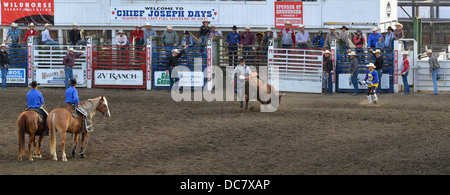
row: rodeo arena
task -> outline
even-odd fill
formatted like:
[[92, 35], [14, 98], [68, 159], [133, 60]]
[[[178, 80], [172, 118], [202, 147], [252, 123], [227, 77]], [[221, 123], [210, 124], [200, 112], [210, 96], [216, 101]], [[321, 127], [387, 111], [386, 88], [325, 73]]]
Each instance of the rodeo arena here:
[[[1, 0], [1, 45], [0, 56], [2, 89], [0, 93], [0, 175], [260, 175], [449, 175], [450, 169], [450, 0], [359, 0], [302, 0], [282, 1], [270, 0], [240, 1], [210, 0], [184, 1], [157, 0]], [[174, 185], [181, 189], [243, 189], [238, 182], [200, 186], [191, 180]], [[251, 187], [262, 190], [274, 185], [275, 181], [260, 180]]]

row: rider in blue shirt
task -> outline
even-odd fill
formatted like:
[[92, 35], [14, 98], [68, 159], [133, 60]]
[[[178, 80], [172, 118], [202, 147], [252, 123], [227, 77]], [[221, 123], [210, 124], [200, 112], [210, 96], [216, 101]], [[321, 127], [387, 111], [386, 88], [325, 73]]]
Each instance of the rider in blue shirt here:
[[41, 114], [43, 119], [44, 133], [45, 136], [49, 134], [47, 126], [46, 121], [48, 114], [46, 110], [45, 110], [43, 106], [44, 104], [44, 98], [41, 92], [38, 91], [37, 88], [39, 84], [35, 81], [34, 81], [29, 85], [33, 88], [27, 93], [26, 98], [28, 107], [27, 110], [31, 109], [38, 110], [40, 114]]
[[65, 93], [65, 103], [67, 103], [71, 105], [75, 110], [78, 105], [79, 105], [79, 100], [78, 93], [75, 87], [76, 87], [77, 82], [76, 79], [72, 79], [70, 82], [71, 87], [68, 88]]

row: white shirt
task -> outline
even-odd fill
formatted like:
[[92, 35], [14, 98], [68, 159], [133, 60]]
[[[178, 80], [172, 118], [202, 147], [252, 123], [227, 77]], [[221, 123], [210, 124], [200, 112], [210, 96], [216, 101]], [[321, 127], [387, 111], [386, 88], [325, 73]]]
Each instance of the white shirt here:
[[234, 70], [231, 76], [232, 79], [234, 79], [236, 75], [237, 76], [239, 77], [237, 78], [243, 78], [238, 76], [245, 76], [244, 77], [244, 79], [239, 79], [241, 80], [245, 80], [245, 77], [250, 75], [252, 73], [250, 69], [247, 65], [241, 66], [243, 65], [238, 65]]
[[50, 36], [49, 30], [47, 29], [45, 29], [42, 33], [42, 42], [44, 42], [48, 40], [53, 41], [53, 40]]
[[117, 35], [116, 38], [116, 45], [120, 46], [124, 46], [127, 45], [128, 41], [127, 37], [128, 36], [124, 35], [122, 37], [119, 35]]

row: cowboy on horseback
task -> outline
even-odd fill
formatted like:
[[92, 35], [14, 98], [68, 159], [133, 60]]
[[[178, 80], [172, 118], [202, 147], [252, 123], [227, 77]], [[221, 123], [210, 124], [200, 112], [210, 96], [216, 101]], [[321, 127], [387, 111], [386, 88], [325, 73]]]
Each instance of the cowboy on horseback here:
[[44, 98], [42, 94], [42, 93], [37, 90], [39, 83], [36, 82], [38, 81], [34, 81], [29, 85], [33, 88], [27, 93], [26, 97], [28, 108], [25, 110], [34, 110], [36, 111], [42, 116], [43, 120], [44, 132], [44, 136], [48, 136], [49, 135], [49, 131], [46, 120], [47, 120], [48, 113], [45, 109], [43, 105], [44, 105]]
[[[78, 93], [75, 87], [77, 83], [76, 79], [72, 79], [70, 82], [71, 87], [68, 88], [65, 93], [65, 103], [75, 111], [79, 111], [77, 112], [84, 116], [82, 122], [85, 123], [81, 125], [81, 128], [84, 133], [87, 130], [89, 132], [93, 131], [92, 123], [91, 122], [91, 118], [89, 114], [83, 107], [79, 106], [79, 100]], [[74, 116], [77, 117], [76, 113]]]

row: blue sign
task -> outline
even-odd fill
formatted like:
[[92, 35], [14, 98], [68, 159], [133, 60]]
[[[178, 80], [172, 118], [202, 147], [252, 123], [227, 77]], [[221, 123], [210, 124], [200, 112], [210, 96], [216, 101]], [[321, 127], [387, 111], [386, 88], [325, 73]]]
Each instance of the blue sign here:
[[[10, 68], [8, 69], [7, 78], [7, 83], [17, 83], [22, 84], [26, 82], [26, 70], [22, 68]], [[1, 78], [2, 75], [0, 71], [0, 78]], [[0, 79], [0, 83], [2, 82], [1, 79]]]

